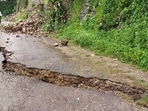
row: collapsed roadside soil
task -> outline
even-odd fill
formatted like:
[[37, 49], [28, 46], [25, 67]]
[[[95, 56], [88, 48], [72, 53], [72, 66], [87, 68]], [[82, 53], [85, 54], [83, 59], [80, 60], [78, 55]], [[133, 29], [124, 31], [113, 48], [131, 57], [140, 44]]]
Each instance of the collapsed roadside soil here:
[[80, 88], [94, 89], [98, 90], [113, 91], [118, 91], [124, 93], [128, 95], [134, 100], [140, 99], [143, 94], [145, 94], [146, 90], [143, 88], [132, 86], [119, 82], [112, 81], [108, 79], [103, 79], [95, 77], [86, 77], [74, 75], [68, 74], [63, 74], [58, 72], [54, 72], [49, 70], [35, 68], [31, 67], [27, 67], [24, 65], [20, 63], [15, 63], [8, 61], [9, 57], [10, 56], [14, 53], [11, 52], [6, 50], [5, 47], [0, 47], [0, 53], [1, 51], [4, 58], [3, 62], [2, 60], [3, 65], [4, 66], [2, 66], [5, 71], [8, 71], [13, 72], [19, 75], [33, 77], [43, 81], [61, 86], [68, 86]]

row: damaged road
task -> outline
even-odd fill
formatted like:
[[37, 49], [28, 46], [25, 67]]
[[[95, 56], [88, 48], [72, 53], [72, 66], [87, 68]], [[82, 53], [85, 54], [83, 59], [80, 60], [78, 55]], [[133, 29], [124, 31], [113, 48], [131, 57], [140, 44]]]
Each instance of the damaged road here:
[[0, 57], [2, 62], [1, 66], [0, 79], [0, 111], [134, 111], [139, 110], [135, 105], [131, 104], [117, 96], [115, 93], [117, 91], [124, 93], [130, 96], [134, 100], [138, 99], [145, 93], [145, 89], [118, 82], [113, 81], [106, 78], [101, 78], [98, 71], [92, 70], [87, 66], [77, 62], [76, 58], [72, 58], [60, 52], [61, 51], [53, 46], [54, 42], [51, 40], [47, 41], [51, 45], [47, 45], [43, 44], [42, 40], [38, 38], [34, 38], [28, 35], [24, 34], [13, 34], [11, 33], [7, 34], [0, 31], [1, 35], [0, 44], [1, 44], [0, 49], [1, 55]]

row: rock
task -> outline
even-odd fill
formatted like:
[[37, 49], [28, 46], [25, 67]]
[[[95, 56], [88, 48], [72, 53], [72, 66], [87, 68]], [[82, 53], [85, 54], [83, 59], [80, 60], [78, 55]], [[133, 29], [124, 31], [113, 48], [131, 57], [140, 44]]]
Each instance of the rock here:
[[20, 37], [20, 35], [16, 35], [16, 37]]
[[81, 98], [77, 98], [78, 102], [80, 99]]
[[29, 21], [29, 22], [25, 24], [30, 25], [31, 25], [35, 23], [35, 21]]
[[17, 25], [12, 28], [12, 32], [16, 32], [21, 30], [23, 28], [21, 26]]
[[23, 34], [24, 33], [26, 32], [26, 28], [24, 26], [22, 29]]
[[5, 31], [11, 31], [13, 27], [13, 25], [7, 25], [9, 26], [5, 26]]
[[62, 40], [61, 43], [62, 46], [67, 46], [68, 42], [67, 40]]
[[[22, 21], [17, 21], [19, 22], [12, 24], [7, 25], [9, 26], [5, 26], [5, 31], [12, 32], [18, 32], [25, 33], [35, 36], [35, 37], [39, 35], [39, 34], [43, 36], [42, 34], [44, 34], [44, 33], [38, 30], [38, 26], [39, 28], [45, 21], [45, 16], [41, 14], [37, 14], [35, 10], [29, 10], [28, 8], [29, 13], [30, 12], [28, 17], [27, 19]], [[14, 17], [17, 15], [11, 15]], [[48, 35], [45, 35], [45, 37], [46, 36]]]
[[91, 54], [92, 57], [96, 56], [94, 55], [96, 54]]
[[55, 48], [56, 47], [60, 45], [58, 43], [54, 43]]
[[33, 32], [30, 32], [31, 35], [33, 35]]

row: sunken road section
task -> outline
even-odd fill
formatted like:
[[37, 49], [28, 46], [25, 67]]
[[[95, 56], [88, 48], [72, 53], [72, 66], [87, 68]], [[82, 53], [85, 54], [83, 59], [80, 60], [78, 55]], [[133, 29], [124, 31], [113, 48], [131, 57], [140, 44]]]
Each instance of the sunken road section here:
[[2, 66], [4, 70], [10, 72], [8, 71], [13, 72], [16, 74], [24, 76], [33, 77], [43, 81], [46, 82], [54, 84], [61, 86], [67, 86], [79, 88], [83, 88], [100, 90], [109, 91], [118, 91], [128, 95], [134, 100], [140, 99], [142, 96], [143, 95], [145, 94], [146, 90], [143, 88], [138, 87], [134, 86], [130, 86], [130, 85], [119, 82], [117, 82], [107, 79], [103, 79], [95, 77], [86, 77], [75, 75], [67, 74], [63, 74], [58, 72], [54, 72], [49, 70], [41, 69], [30, 67], [28, 67], [20, 63], [15, 63], [8, 61], [9, 57], [10, 55], [11, 57], [12, 52], [8, 51], [3, 47], [0, 47], [0, 53], [1, 51], [4, 58], [3, 62], [2, 60], [3, 65], [4, 66]]

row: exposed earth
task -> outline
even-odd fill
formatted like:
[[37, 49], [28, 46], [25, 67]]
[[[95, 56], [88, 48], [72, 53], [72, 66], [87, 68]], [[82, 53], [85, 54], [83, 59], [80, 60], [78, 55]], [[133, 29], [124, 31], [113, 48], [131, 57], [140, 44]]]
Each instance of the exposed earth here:
[[[143, 85], [147, 84], [148, 80], [148, 72], [143, 72], [129, 65], [120, 62], [114, 58], [110, 58], [102, 56], [97, 56], [91, 52], [70, 44], [67, 46], [59, 47], [61, 46], [55, 47], [54, 44], [60, 42], [51, 37], [53, 36], [47, 37], [38, 38], [25, 34], [0, 32], [1, 37], [0, 42], [0, 60], [4, 62], [1, 63], [0, 82], [0, 111], [145, 111], [148, 109], [135, 105], [132, 101], [130, 102], [124, 99], [117, 94], [117, 91], [121, 92], [128, 95], [134, 100], [139, 98], [143, 94], [147, 91], [142, 88], [136, 87], [137, 85], [134, 80], [138, 80], [143, 81]], [[6, 25], [8, 23], [4, 22], [2, 23]]]

